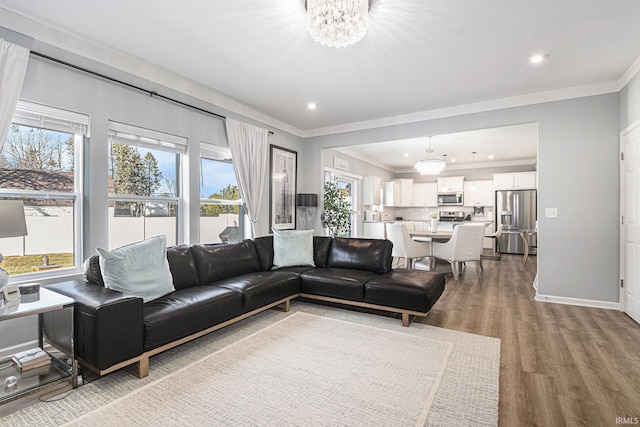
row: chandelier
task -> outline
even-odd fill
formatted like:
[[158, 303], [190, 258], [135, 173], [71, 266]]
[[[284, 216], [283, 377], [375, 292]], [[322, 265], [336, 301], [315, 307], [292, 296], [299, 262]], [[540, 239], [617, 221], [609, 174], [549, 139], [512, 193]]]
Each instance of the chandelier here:
[[306, 0], [308, 30], [313, 39], [324, 45], [331, 47], [345, 47], [354, 44], [363, 38], [367, 31], [369, 15], [369, 0]]
[[435, 154], [431, 147], [431, 135], [429, 138], [429, 148], [426, 153], [416, 162], [414, 166], [417, 171], [422, 175], [439, 175], [446, 167], [446, 163], [443, 158]]

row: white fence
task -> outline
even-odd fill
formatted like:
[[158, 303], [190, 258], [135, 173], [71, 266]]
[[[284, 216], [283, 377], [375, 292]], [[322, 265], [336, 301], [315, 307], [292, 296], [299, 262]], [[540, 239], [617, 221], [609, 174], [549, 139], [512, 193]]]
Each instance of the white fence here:
[[[16, 256], [53, 253], [73, 253], [74, 243], [73, 212], [72, 208], [60, 207], [38, 209], [38, 213], [25, 206], [26, 222], [28, 235], [23, 237], [7, 238], [0, 239], [0, 252], [5, 256]], [[176, 217], [115, 217], [110, 209], [108, 223], [110, 249], [158, 235], [166, 235], [168, 247], [176, 244]], [[222, 214], [218, 217], [200, 217], [200, 243], [221, 243], [219, 235], [227, 227], [231, 227], [239, 223], [239, 216], [232, 214]]]

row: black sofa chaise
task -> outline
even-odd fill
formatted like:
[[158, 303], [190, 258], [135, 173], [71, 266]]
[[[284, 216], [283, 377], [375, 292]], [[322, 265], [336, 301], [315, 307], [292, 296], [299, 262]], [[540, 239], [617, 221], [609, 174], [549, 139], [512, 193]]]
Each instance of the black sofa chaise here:
[[85, 268], [86, 279], [51, 284], [46, 287], [75, 299], [75, 341], [77, 358], [85, 366], [101, 375], [137, 363], [136, 376], [145, 378], [149, 371], [149, 357], [270, 308], [281, 305], [288, 312], [292, 298], [301, 297], [400, 313], [403, 326], [410, 326], [410, 316], [425, 316], [444, 290], [445, 283], [444, 274], [424, 271], [391, 269], [391, 244], [389, 240], [313, 237], [314, 266], [304, 266], [273, 269], [273, 235], [222, 245], [181, 245], [167, 248], [167, 256], [175, 291], [145, 303], [141, 298], [105, 288], [97, 255], [89, 259]]

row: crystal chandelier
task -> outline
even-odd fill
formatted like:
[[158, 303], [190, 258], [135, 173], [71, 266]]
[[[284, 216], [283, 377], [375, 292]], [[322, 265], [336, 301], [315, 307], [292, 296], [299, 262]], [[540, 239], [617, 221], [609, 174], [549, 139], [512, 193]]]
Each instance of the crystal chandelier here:
[[416, 162], [414, 166], [417, 171], [422, 175], [439, 175], [446, 167], [446, 162], [440, 156], [436, 155], [434, 151], [431, 147], [431, 135], [429, 138], [429, 148], [426, 153]]
[[306, 0], [307, 12], [307, 22], [310, 35], [321, 44], [331, 47], [345, 47], [354, 44], [363, 38], [367, 31], [369, 15], [369, 0]]

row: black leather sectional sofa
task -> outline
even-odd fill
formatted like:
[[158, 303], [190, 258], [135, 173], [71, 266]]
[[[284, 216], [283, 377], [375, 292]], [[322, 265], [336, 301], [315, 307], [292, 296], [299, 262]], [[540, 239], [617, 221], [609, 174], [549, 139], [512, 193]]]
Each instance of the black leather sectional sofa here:
[[137, 376], [142, 377], [148, 375], [151, 356], [267, 309], [280, 305], [288, 312], [291, 300], [297, 296], [401, 313], [403, 326], [409, 326], [410, 315], [425, 316], [444, 290], [445, 280], [443, 274], [411, 270], [391, 270], [391, 243], [387, 240], [314, 237], [314, 267], [291, 267], [273, 270], [273, 236], [268, 236], [226, 245], [183, 245], [167, 248], [167, 256], [176, 291], [143, 304], [143, 299], [104, 288], [97, 255], [91, 258], [86, 267], [86, 281], [70, 281], [49, 285], [48, 288], [73, 298], [77, 301], [75, 332], [76, 353], [82, 364], [102, 375], [132, 364], [137, 364]]

